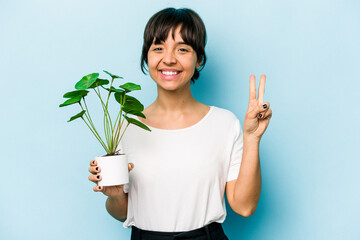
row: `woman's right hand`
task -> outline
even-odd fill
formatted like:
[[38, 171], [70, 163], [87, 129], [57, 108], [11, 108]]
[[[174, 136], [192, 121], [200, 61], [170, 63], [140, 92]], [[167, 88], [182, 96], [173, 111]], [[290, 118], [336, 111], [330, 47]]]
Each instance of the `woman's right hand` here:
[[[120, 185], [112, 186], [96, 186], [92, 189], [96, 192], [101, 192], [107, 196], [109, 197], [113, 197], [118, 196], [124, 193], [123, 188], [124, 184]], [[90, 163], [89, 172], [92, 173], [88, 178], [91, 181], [97, 184], [101, 180], [102, 176], [96, 174], [101, 172], [101, 170], [99, 166], [97, 166], [97, 161], [93, 159]], [[134, 164], [129, 162], [128, 166], [128, 170], [129, 172], [134, 168]]]

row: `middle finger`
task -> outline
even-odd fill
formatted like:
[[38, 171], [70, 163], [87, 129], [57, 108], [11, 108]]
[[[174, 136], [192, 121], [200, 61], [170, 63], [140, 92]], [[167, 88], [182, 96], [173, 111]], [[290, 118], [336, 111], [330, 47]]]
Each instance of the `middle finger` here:
[[89, 167], [89, 172], [95, 174], [95, 173], [99, 173], [101, 170], [99, 166], [95, 166], [93, 167]]
[[88, 179], [93, 182], [96, 183], [102, 179], [101, 175], [89, 175]]
[[265, 81], [266, 77], [265, 75], [261, 75], [260, 80], [258, 92], [258, 97], [259, 105], [263, 105], [263, 101], [265, 89]]

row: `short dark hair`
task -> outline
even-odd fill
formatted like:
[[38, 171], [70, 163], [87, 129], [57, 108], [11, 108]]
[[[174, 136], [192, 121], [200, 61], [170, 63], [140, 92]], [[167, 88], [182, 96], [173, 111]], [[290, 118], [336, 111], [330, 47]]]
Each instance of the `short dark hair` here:
[[180, 33], [185, 43], [189, 45], [193, 48], [197, 55], [198, 63], [201, 58], [201, 64], [199, 69], [195, 69], [194, 75], [192, 76], [191, 81], [193, 84], [199, 77], [199, 72], [204, 68], [206, 61], [205, 47], [206, 43], [206, 31], [204, 23], [198, 14], [190, 8], [181, 8], [177, 9], [173, 8], [166, 8], [154, 14], [149, 20], [144, 31], [144, 39], [141, 58], [141, 69], [144, 74], [146, 69], [144, 64], [148, 65], [147, 55], [155, 37], [155, 43], [159, 43], [166, 40], [167, 37], [170, 30], [172, 30], [172, 36], [174, 40], [174, 31], [177, 26], [181, 25]]

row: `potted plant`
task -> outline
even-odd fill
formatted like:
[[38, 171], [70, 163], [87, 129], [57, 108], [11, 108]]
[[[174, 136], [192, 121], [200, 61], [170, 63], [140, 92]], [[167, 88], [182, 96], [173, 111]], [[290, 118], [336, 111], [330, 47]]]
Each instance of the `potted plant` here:
[[[93, 134], [103, 147], [107, 154], [103, 156], [98, 156], [95, 158], [101, 169], [102, 180], [98, 182], [98, 186], [109, 186], [125, 184], [129, 182], [128, 163], [125, 153], [121, 153], [118, 147], [125, 132], [129, 124], [133, 124], [146, 130], [151, 131], [147, 126], [140, 121], [128, 116], [128, 114], [134, 115], [146, 118], [142, 112], [145, 107], [134, 97], [127, 94], [133, 91], [141, 90], [141, 86], [130, 82], [120, 85], [119, 88], [113, 87], [114, 79], [123, 79], [122, 77], [112, 74], [104, 70], [104, 72], [110, 76], [112, 80], [103, 79], [99, 78], [99, 73], [94, 73], [86, 75], [79, 81], [75, 85], [75, 91], [67, 92], [62, 96], [68, 100], [58, 106], [61, 107], [77, 104], [80, 106], [82, 111], [70, 118], [68, 122], [81, 118], [85, 123]], [[101, 106], [104, 113], [103, 123], [105, 142], [98, 132], [92, 120], [85, 98], [92, 89], [100, 100]], [[119, 106], [119, 111], [114, 122], [109, 113], [109, 99], [113, 93], [114, 98]], [[101, 94], [100, 90], [105, 91], [105, 99]], [[124, 120], [128, 120], [124, 129]]]

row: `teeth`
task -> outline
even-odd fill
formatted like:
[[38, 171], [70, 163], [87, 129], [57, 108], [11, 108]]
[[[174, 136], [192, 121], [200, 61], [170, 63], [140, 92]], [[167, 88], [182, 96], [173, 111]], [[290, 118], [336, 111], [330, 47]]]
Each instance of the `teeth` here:
[[166, 75], [175, 75], [179, 73], [177, 72], [163, 71], [162, 71], [163, 74]]

